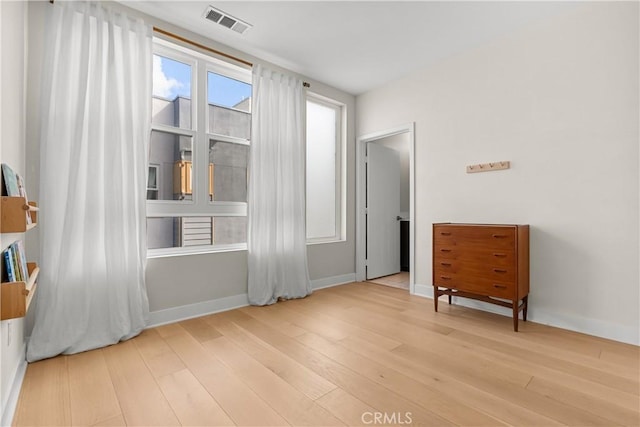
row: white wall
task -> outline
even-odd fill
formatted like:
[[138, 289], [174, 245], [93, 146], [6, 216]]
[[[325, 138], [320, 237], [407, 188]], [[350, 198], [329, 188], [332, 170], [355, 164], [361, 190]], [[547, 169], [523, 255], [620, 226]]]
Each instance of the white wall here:
[[[431, 223], [440, 221], [492, 223], [527, 223], [531, 225], [531, 280], [530, 313], [531, 320], [633, 343], [639, 343], [639, 84], [638, 2], [583, 3], [554, 18], [550, 18], [357, 97], [357, 134], [362, 135], [412, 121], [416, 122], [416, 282], [421, 293], [431, 294]], [[510, 159], [511, 170], [467, 175], [465, 165]]]
[[[25, 80], [25, 6], [23, 2], [3, 1], [0, 4], [0, 49], [2, 53], [0, 61], [1, 102], [0, 115], [0, 161], [8, 164], [17, 172], [25, 177], [25, 104], [24, 100]], [[11, 388], [18, 378], [19, 383], [25, 367], [24, 318], [0, 321], [0, 425], [10, 424], [14, 406], [18, 395], [10, 393], [19, 391]], [[16, 239], [24, 239], [24, 234], [0, 234], [0, 244], [2, 251]]]
[[[166, 310], [247, 293], [247, 279], [246, 250], [233, 252], [148, 259], [147, 272], [147, 287], [151, 311]], [[355, 189], [355, 175], [354, 170], [355, 154], [354, 97], [338, 90], [301, 76], [305, 81], [309, 81], [313, 92], [336, 100], [345, 104], [348, 118], [346, 160], [349, 166], [347, 170], [347, 225], [346, 242], [312, 245], [308, 246], [308, 259], [311, 280], [324, 283], [328, 278], [353, 276], [355, 271], [355, 200], [353, 196]], [[30, 67], [28, 76], [27, 115], [29, 123], [35, 123], [27, 129], [27, 157], [37, 162], [39, 158], [39, 134], [36, 124], [40, 121], [38, 104], [41, 77], [40, 72], [41, 67]], [[111, 7], [126, 10], [133, 16], [141, 16], [150, 24], [208, 46], [255, 63], [259, 62], [276, 69], [283, 69], [170, 24], [145, 15], [119, 4], [111, 3]], [[29, 2], [29, 59], [36, 63], [42, 60], [44, 17], [51, 7], [48, 2]], [[39, 178], [37, 168], [27, 173], [27, 181], [37, 182]], [[37, 248], [38, 244], [37, 237], [33, 237], [32, 245]], [[29, 190], [37, 195], [37, 190]]]

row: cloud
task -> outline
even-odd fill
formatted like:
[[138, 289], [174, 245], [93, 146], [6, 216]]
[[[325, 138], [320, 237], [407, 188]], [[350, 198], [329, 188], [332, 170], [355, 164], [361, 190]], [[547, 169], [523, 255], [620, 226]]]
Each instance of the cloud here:
[[183, 84], [174, 78], [168, 78], [162, 69], [162, 62], [160, 56], [154, 55], [153, 58], [153, 95], [165, 98], [171, 98], [175, 97], [178, 91], [183, 85]]

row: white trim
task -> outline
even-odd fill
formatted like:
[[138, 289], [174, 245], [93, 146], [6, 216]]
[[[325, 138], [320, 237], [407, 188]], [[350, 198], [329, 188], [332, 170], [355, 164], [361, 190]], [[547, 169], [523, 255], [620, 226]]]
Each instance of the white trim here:
[[149, 313], [149, 320], [146, 328], [150, 328], [215, 313], [232, 310], [237, 308], [244, 307], [249, 305], [248, 296], [245, 292], [245, 294], [236, 295], [212, 300], [155, 311]]
[[0, 420], [0, 426], [8, 426], [12, 425], [13, 418], [14, 418], [21, 389], [27, 367], [26, 356], [26, 340], [22, 347], [21, 353], [23, 356], [16, 370], [7, 398], [2, 404], [2, 412]]
[[342, 275], [324, 278], [320, 279], [312, 280], [312, 289], [317, 290], [331, 287], [345, 284], [355, 282], [355, 273], [350, 273]]
[[214, 253], [223, 253], [228, 252], [247, 251], [247, 243], [238, 243], [238, 244], [195, 246], [166, 248], [148, 249], [147, 254], [147, 259], [190, 255], [194, 255]]
[[416, 283], [414, 286], [414, 293], [413, 291], [412, 294], [420, 297], [430, 298], [428, 299], [433, 299], [433, 287], [431, 286]]
[[[585, 334], [613, 340], [634, 345], [640, 345], [640, 337], [637, 329], [625, 325], [615, 324], [594, 319], [547, 312], [538, 309], [534, 306], [528, 309], [528, 320], [537, 323]], [[452, 302], [457, 305], [492, 313], [508, 317], [512, 317], [512, 310], [483, 302], [465, 298], [453, 297]], [[421, 284], [415, 284], [415, 295], [418, 296], [433, 299], [433, 287]]]
[[356, 281], [366, 281], [365, 266], [366, 262], [365, 255], [366, 248], [365, 211], [366, 203], [365, 198], [366, 178], [365, 174], [366, 144], [383, 138], [405, 133], [409, 134], [410, 191], [409, 189], [410, 207], [409, 215], [410, 225], [410, 294], [416, 293], [415, 288], [415, 186], [415, 123], [412, 122], [392, 128], [364, 135], [357, 138], [356, 149]]
[[[146, 328], [151, 328], [180, 321], [244, 307], [249, 305], [247, 293], [211, 300], [150, 312]], [[312, 280], [312, 288], [316, 290], [348, 283], [355, 281], [355, 273], [341, 275], [320, 279]]]

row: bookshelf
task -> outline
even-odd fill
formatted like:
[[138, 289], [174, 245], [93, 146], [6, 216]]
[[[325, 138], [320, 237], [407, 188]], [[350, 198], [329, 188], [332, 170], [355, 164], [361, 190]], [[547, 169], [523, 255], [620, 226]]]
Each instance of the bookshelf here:
[[[1, 214], [1, 221], [0, 232], [5, 233], [18, 233], [28, 231], [37, 225], [37, 216], [38, 208], [36, 202], [27, 202], [24, 197], [14, 197], [2, 196], [0, 208]], [[27, 218], [27, 213], [31, 219], [30, 224]]]
[[[35, 263], [27, 262], [27, 269], [29, 273], [29, 281], [2, 282], [0, 286], [0, 320], [6, 320], [25, 316], [36, 291], [39, 268]], [[0, 199], [0, 233], [23, 233], [34, 228], [37, 224], [37, 219], [38, 208], [36, 202], [28, 202], [25, 197], [16, 197], [2, 196]]]
[[28, 262], [27, 266], [29, 273], [29, 278], [28, 282], [21, 281], [15, 282], [4, 282], [0, 287], [0, 320], [6, 320], [25, 316], [35, 293], [37, 285], [37, 277], [39, 273], [39, 267], [34, 263]]

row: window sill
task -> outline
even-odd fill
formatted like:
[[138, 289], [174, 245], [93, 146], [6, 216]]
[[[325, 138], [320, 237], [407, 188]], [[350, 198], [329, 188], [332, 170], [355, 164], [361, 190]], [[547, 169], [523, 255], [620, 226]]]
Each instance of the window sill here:
[[147, 255], [147, 259], [193, 255], [216, 253], [235, 252], [248, 250], [246, 244], [236, 244], [234, 245], [206, 246], [183, 248], [149, 249]]
[[[147, 259], [171, 257], [217, 253], [247, 251], [247, 247], [246, 244], [239, 244], [235, 245], [208, 246], [185, 248], [175, 248], [153, 249], [149, 249], [147, 253]], [[342, 243], [346, 242], [346, 239], [334, 239], [330, 240], [307, 241], [305, 245], [310, 246], [325, 244]]]
[[346, 242], [346, 239], [338, 238], [331, 238], [333, 239], [328, 239], [308, 240], [306, 241], [307, 246], [317, 245], [324, 244], [343, 243]]

